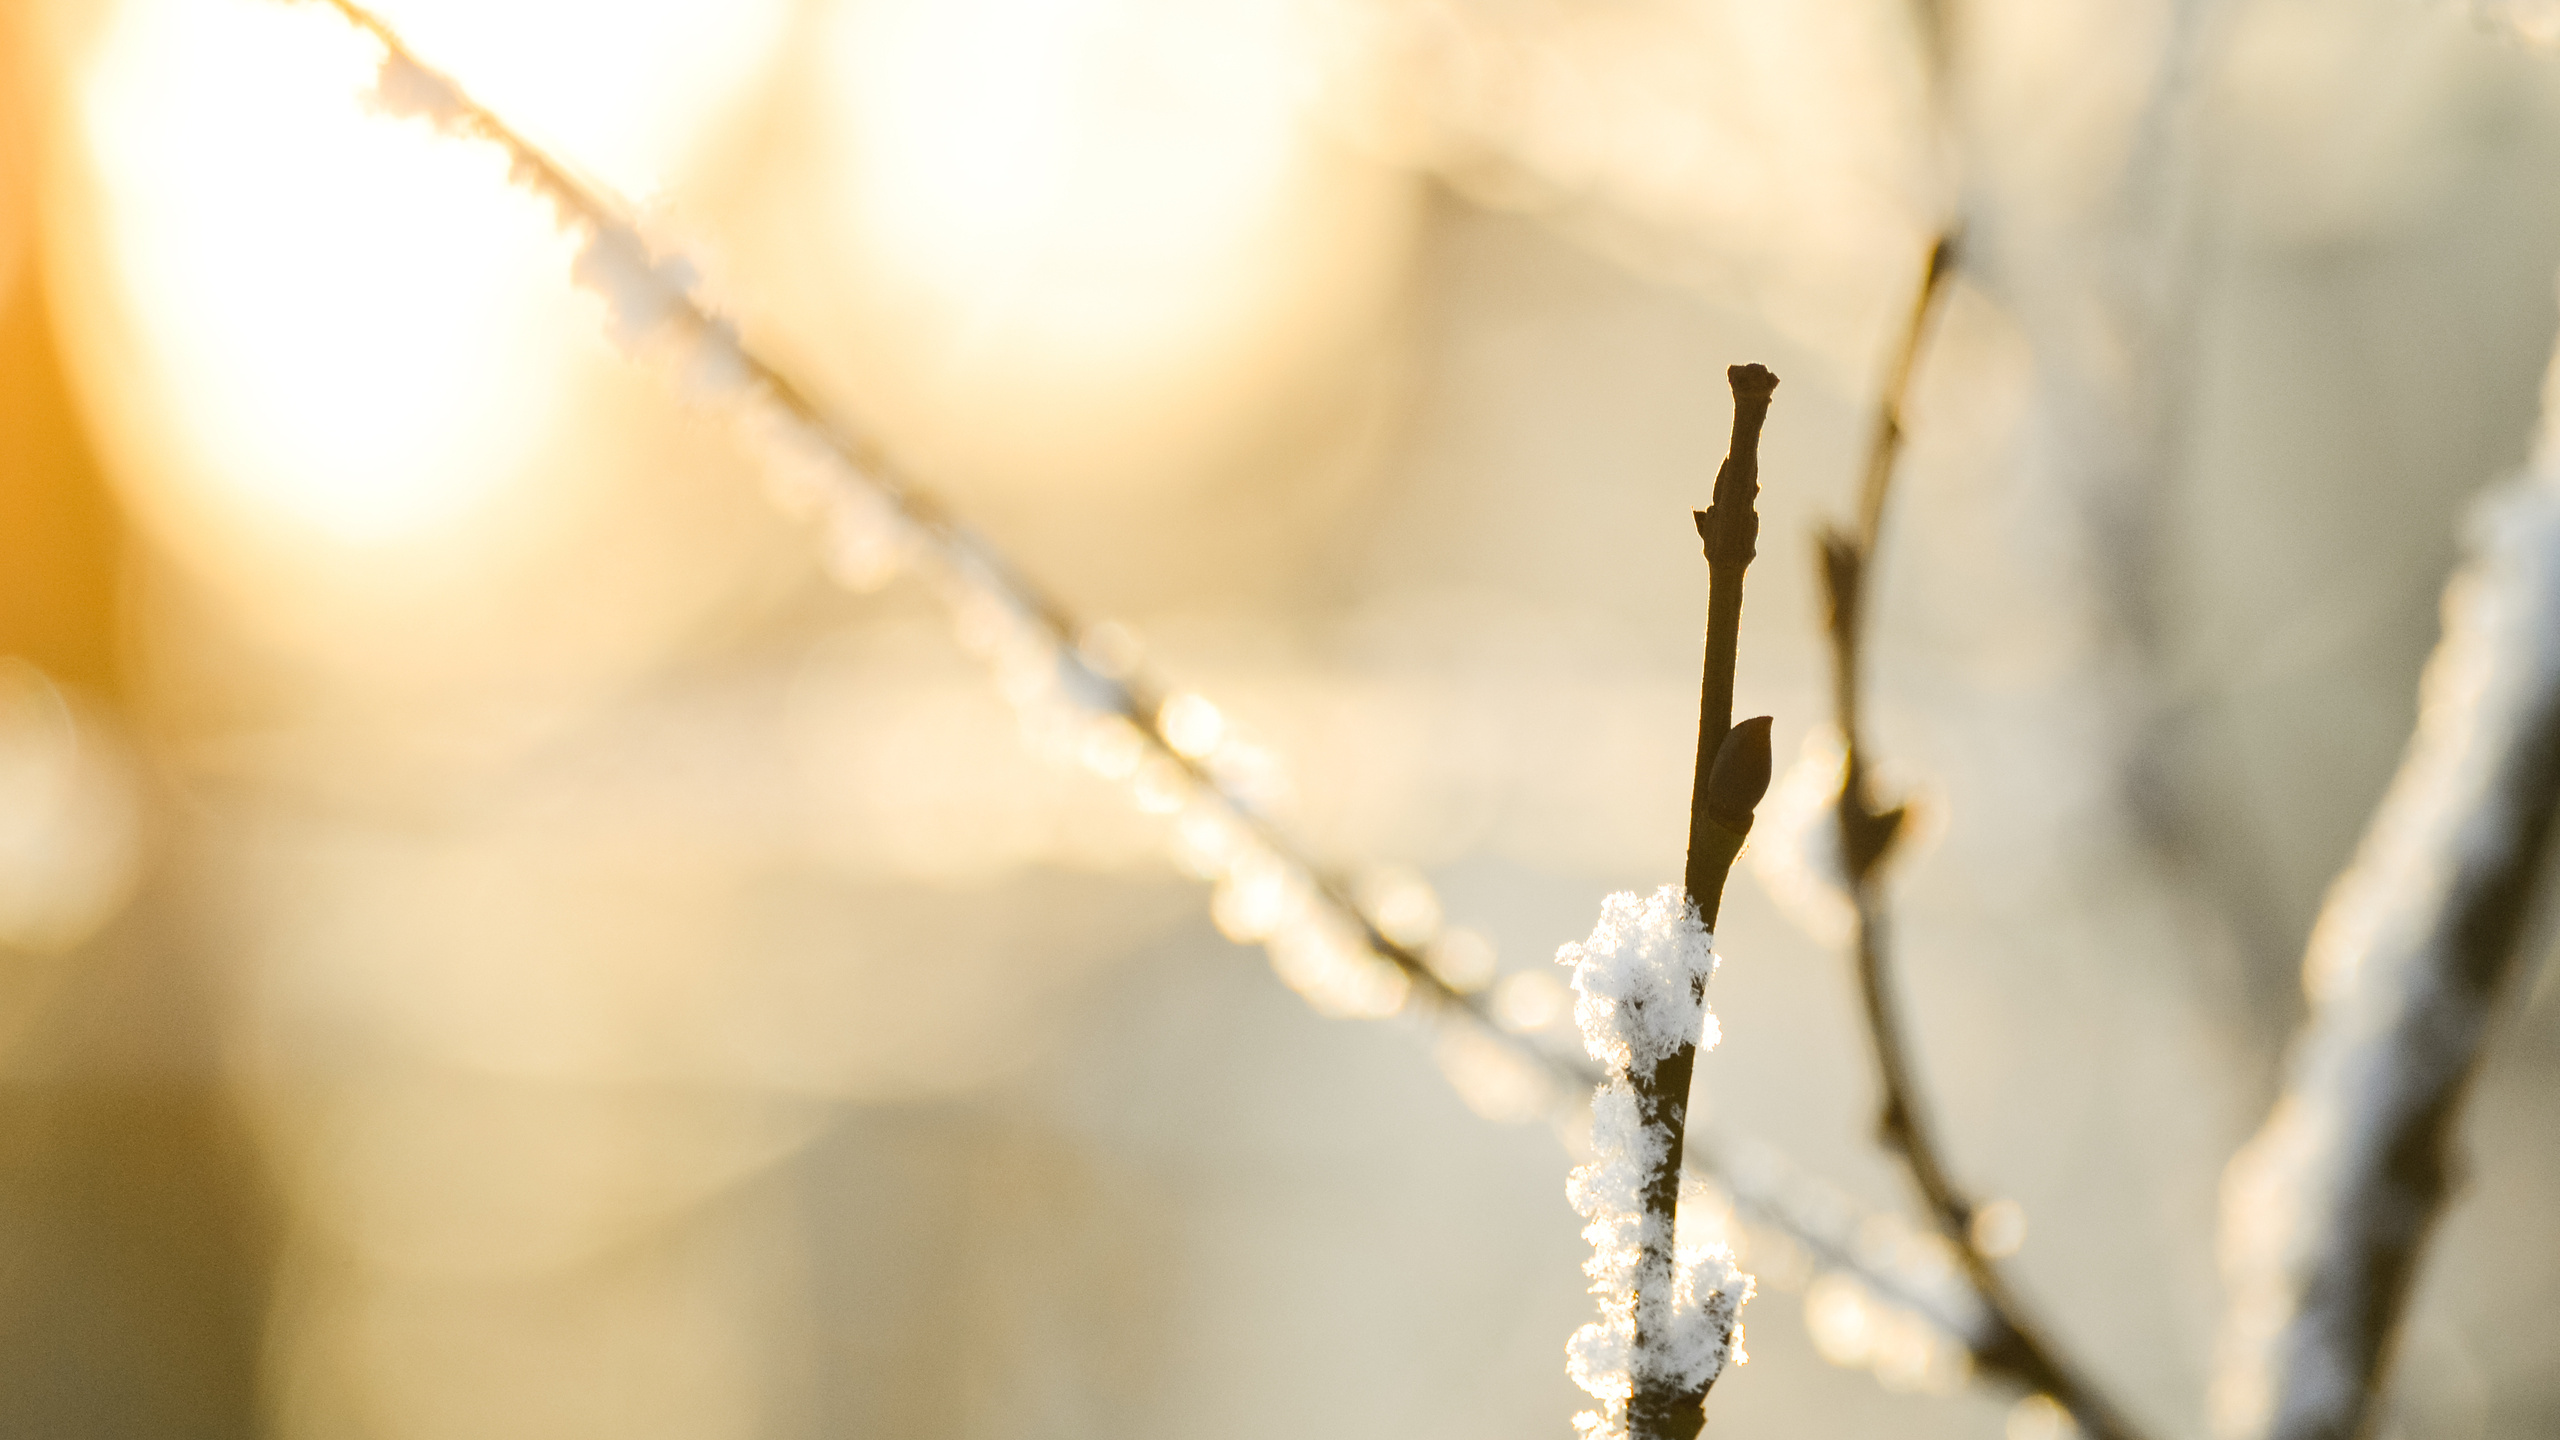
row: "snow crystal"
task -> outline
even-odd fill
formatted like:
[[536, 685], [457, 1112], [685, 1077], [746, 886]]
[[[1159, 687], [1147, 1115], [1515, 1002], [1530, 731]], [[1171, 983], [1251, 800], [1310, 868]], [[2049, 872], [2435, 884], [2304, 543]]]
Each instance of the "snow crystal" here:
[[1643, 1201], [1648, 1178], [1663, 1162], [1672, 1138], [1666, 1124], [1648, 1121], [1631, 1082], [1636, 1065], [1651, 1067], [1686, 1043], [1710, 1048], [1718, 1036], [1702, 992], [1717, 963], [1712, 940], [1680, 886], [1666, 886], [1644, 901], [1627, 892], [1608, 897], [1591, 938], [1559, 950], [1558, 962], [1573, 967], [1577, 1017], [1590, 1052], [1612, 1071], [1593, 1099], [1590, 1160], [1572, 1172], [1566, 1190], [1594, 1249], [1585, 1267], [1600, 1317], [1576, 1331], [1567, 1344], [1568, 1374], [1605, 1407], [1575, 1417], [1584, 1440], [1624, 1440], [1626, 1407], [1640, 1380], [1690, 1393], [1702, 1389], [1741, 1355], [1739, 1313], [1754, 1287], [1723, 1246], [1678, 1248], [1660, 1231], [1673, 1220], [1647, 1214]]
[[1643, 901], [1627, 891], [1606, 898], [1600, 919], [1588, 941], [1560, 948], [1556, 962], [1574, 968], [1575, 1012], [1590, 1054], [1617, 1073], [1631, 1073], [1634, 1066], [1655, 1064], [1689, 1043], [1705, 1048], [1714, 1045], [1713, 1018], [1703, 1003], [1703, 987], [1717, 965], [1711, 939], [1681, 886], [1668, 884]]

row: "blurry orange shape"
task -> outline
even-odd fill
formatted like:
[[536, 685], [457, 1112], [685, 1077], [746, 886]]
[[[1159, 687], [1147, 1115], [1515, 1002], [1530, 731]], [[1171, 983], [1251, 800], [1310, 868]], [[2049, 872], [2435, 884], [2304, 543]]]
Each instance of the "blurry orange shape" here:
[[34, 666], [16, 657], [0, 656], [0, 950], [65, 950], [88, 938], [118, 911], [133, 884], [140, 863], [140, 802], [129, 759], [101, 718], [75, 703]]
[[[0, 305], [10, 301], [19, 277], [19, 262], [25, 247], [26, 216], [18, 192], [18, 178], [0, 169]], [[9, 126], [12, 117], [0, 112], [0, 126]], [[4, 129], [0, 129], [0, 140], [15, 140]]]
[[998, 327], [1038, 349], [1072, 346], [1106, 365], [1161, 359], [1232, 322], [1231, 309], [1307, 160], [1313, 53], [1287, 0], [877, 0], [848, 10], [833, 57], [854, 150], [854, 204], [882, 266], [940, 298], [965, 329]]

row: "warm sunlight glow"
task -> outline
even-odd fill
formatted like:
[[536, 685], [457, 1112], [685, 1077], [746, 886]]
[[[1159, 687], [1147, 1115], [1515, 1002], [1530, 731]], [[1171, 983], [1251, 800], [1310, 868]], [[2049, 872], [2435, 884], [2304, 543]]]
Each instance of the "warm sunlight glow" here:
[[884, 263], [943, 296], [970, 323], [1117, 351], [1146, 348], [1220, 310], [1220, 289], [1240, 282], [1248, 251], [1274, 227], [1305, 146], [1310, 53], [1284, 0], [885, 0], [849, 11], [836, 54], [855, 150], [855, 204]]
[[790, 0], [378, 0], [374, 9], [429, 61], [452, 72], [472, 94], [533, 139], [628, 199], [647, 200], [672, 178], [672, 168], [708, 141], [714, 113], [767, 68], [791, 9]]
[[[106, 208], [103, 260], [127, 323], [141, 330], [145, 372], [130, 377], [162, 443], [185, 453], [181, 469], [200, 490], [186, 508], [348, 545], [375, 545], [452, 528], [521, 472], [560, 394], [561, 368], [576, 347], [594, 348], [594, 321], [566, 285], [566, 248], [536, 201], [509, 187], [494, 153], [365, 109], [376, 50], [326, 8], [247, 0], [127, 0], [104, 38], [80, 95], [79, 116]], [[769, 44], [777, 6], [554, 4], [448, 4], [418, 8], [419, 42], [431, 59], [522, 114], [585, 170], [639, 188], [680, 155], [707, 108]]]
[[208, 498], [254, 522], [296, 524], [338, 543], [384, 542], [466, 514], [520, 457], [552, 395], [554, 367], [528, 299], [560, 283], [557, 247], [533, 243], [529, 202], [506, 191], [491, 157], [359, 108], [374, 56], [369, 44], [325, 11], [241, 0], [133, 0], [121, 10], [82, 95], [81, 116], [108, 207], [106, 260], [124, 295], [127, 321], [144, 329], [150, 374], [134, 376], [222, 494]]

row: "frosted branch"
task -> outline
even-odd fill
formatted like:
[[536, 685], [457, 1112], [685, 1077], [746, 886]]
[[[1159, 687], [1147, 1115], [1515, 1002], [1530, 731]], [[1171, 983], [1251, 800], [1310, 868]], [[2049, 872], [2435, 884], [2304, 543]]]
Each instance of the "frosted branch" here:
[[1950, 232], [1933, 244], [1881, 388], [1855, 525], [1823, 532], [1819, 547], [1833, 674], [1835, 722], [1844, 749], [1832, 806], [1835, 841], [1865, 1024], [1880, 1089], [1878, 1134], [1902, 1164], [1931, 1222], [1959, 1258], [1965, 1279], [1985, 1315], [1983, 1336], [1973, 1351], [1977, 1366], [2060, 1405], [2093, 1440], [2130, 1440], [2132, 1425], [2065, 1356], [2030, 1314], [1972, 1232], [1979, 1207], [1954, 1179], [1921, 1092], [1916, 1056], [1893, 991], [1883, 868], [1906, 818], [1902, 807], [1879, 804], [1864, 736], [1863, 657], [1868, 588], [1903, 439], [1902, 415], [1930, 322], [1956, 266], [1960, 239]]
[[2450, 1196], [2459, 1111], [2500, 996], [2510, 986], [2560, 800], [2560, 459], [2548, 444], [2533, 473], [2491, 494], [2473, 515], [2468, 558], [2444, 592], [2444, 634], [2424, 673], [2418, 723], [2400, 768], [2351, 865], [2334, 885], [2307, 947], [2303, 980], [2311, 1010], [2294, 1048], [2288, 1079], [2265, 1125], [2225, 1173], [2221, 1234], [2227, 1301], [2213, 1408], [2217, 1431], [2233, 1440], [2344, 1440], [2365, 1432], [2428, 1233]]

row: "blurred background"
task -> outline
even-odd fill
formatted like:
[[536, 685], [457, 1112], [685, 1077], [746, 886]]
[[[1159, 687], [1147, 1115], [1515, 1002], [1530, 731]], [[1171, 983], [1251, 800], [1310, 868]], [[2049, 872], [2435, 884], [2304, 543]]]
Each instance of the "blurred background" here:
[[[2397, 758], [2468, 498], [2523, 462], [2556, 329], [2560, 59], [2529, 48], [2544, 11], [2371, 0], [1803, 0], [405, 0], [382, 9], [428, 59], [641, 211], [730, 314], [1083, 614], [1112, 617], [1277, 760], [1292, 824], [1329, 861], [1408, 866], [1491, 951], [1509, 1024], [1558, 1027], [1556, 946], [1587, 934], [1601, 896], [1677, 874], [1705, 579], [1690, 523], [1724, 447], [1726, 364], [1778, 371], [1739, 702], [1818, 754], [1826, 702], [1811, 527], [1848, 510], [1886, 352], [1937, 229], [1961, 217], [1968, 261], [1924, 360], [1875, 603], [1875, 743], [1927, 819], [1895, 882], [1909, 1006], [1958, 1171], [2026, 1216], [2019, 1279], [2065, 1343], [2160, 1434], [2204, 1434], [2217, 1181], [2270, 1100], [2309, 921]], [[9, 0], [0, 20], [0, 1434], [58, 1437], [1519, 1437], [1560, 1435], [1578, 1404], [1560, 1350], [1589, 1305], [1555, 1137], [1476, 1114], [1405, 1024], [1322, 1019], [1219, 927], [1151, 817], [1100, 775], [1040, 758], [926, 590], [848, 594], [761, 491], [721, 415], [612, 349], [601, 303], [567, 283], [572, 246], [492, 151], [366, 110], [373, 51], [325, 6], [245, 0]], [[2392, 1434], [2486, 1440], [2558, 1429], [2560, 998], [2519, 994], [2466, 1122], [2473, 1163], [2403, 1344]], [[1835, 920], [1777, 824], [1728, 903], [1700, 1104], [1869, 1205], [1898, 1209]], [[1762, 1244], [1747, 1366], [1715, 1388], [1716, 1434], [2048, 1435], [1859, 1296]]]

